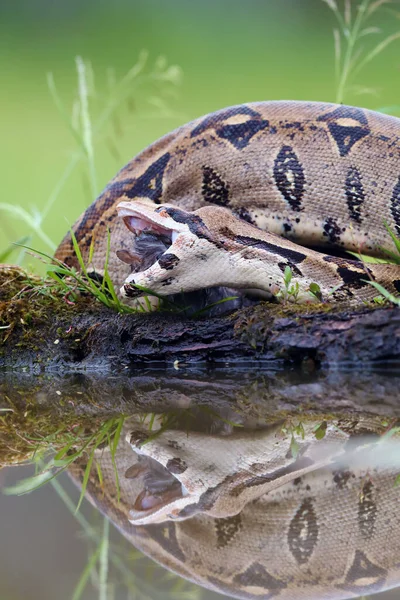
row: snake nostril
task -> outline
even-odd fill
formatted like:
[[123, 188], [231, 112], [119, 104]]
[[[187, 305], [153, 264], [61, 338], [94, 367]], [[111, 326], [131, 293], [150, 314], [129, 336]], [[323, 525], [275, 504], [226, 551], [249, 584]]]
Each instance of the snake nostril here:
[[135, 283], [132, 279], [129, 283], [125, 283], [123, 286], [123, 292], [126, 297], [131, 298], [136, 297], [134, 296], [140, 295], [141, 292], [135, 287]]

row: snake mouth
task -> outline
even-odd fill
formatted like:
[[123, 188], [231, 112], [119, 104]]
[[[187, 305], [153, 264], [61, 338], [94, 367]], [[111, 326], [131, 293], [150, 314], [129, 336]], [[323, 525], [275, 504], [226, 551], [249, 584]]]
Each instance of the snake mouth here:
[[187, 230], [187, 226], [174, 221], [162, 207], [157, 212], [153, 208], [139, 202], [121, 202], [117, 208], [119, 217], [121, 217], [128, 229], [136, 235], [146, 232], [156, 235], [169, 237], [172, 244], [180, 232]]
[[119, 214], [128, 230], [134, 234], [131, 248], [122, 248], [116, 251], [118, 258], [123, 262], [130, 265], [133, 272], [138, 273], [145, 271], [159, 260], [162, 255], [169, 250], [180, 233], [187, 230], [187, 226], [177, 222], [165, 211], [164, 206], [159, 207], [155, 210], [153, 206], [136, 201], [134, 202], [121, 202], [117, 208]]
[[137, 523], [146, 518], [158, 512], [164, 508], [187, 495], [187, 491], [168, 469], [150, 457], [139, 455], [137, 463], [125, 473], [125, 478], [141, 478], [140, 487], [144, 488], [138, 494], [130, 511], [130, 515], [129, 520], [133, 523]]

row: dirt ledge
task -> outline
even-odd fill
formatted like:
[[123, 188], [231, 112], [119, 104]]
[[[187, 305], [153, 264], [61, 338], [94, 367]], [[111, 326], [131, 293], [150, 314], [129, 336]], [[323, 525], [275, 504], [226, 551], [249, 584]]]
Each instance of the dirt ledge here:
[[400, 362], [400, 311], [398, 307], [363, 306], [357, 309], [325, 305], [312, 305], [308, 307], [273, 305], [265, 303], [224, 316], [196, 319], [168, 312], [148, 314], [118, 314], [99, 304], [93, 297], [81, 296], [72, 304], [68, 303], [63, 294], [44, 295], [37, 290], [41, 280], [17, 267], [1, 265], [0, 273], [0, 367], [26, 369], [36, 372], [51, 370], [77, 371], [84, 370], [120, 371], [127, 367], [141, 367], [157, 364], [161, 366], [200, 363], [212, 366], [224, 363], [261, 361], [268, 366], [307, 365], [311, 368], [336, 366], [340, 364], [357, 366], [386, 361]]

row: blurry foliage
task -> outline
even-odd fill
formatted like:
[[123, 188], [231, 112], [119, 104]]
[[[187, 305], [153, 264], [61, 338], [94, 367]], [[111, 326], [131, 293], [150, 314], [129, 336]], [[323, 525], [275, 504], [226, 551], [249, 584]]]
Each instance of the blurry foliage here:
[[[118, 81], [114, 70], [109, 68], [107, 80], [108, 84], [105, 94], [96, 92], [94, 73], [90, 62], [85, 62], [80, 56], [76, 57], [77, 83], [76, 97], [70, 111], [66, 108], [57, 90], [54, 74], [49, 73], [47, 79], [49, 90], [60, 115], [75, 141], [77, 149], [70, 159], [60, 179], [48, 200], [43, 210], [27, 209], [15, 204], [0, 202], [0, 211], [25, 224], [29, 234], [24, 239], [29, 241], [35, 234], [52, 253], [57, 246], [56, 241], [50, 238], [43, 229], [43, 222], [57, 201], [62, 190], [78, 164], [85, 161], [91, 199], [95, 199], [99, 192], [97, 181], [95, 157], [95, 143], [101, 141], [109, 147], [111, 153], [118, 153], [116, 141], [122, 130], [119, 114], [122, 105], [127, 104], [133, 113], [135, 109], [136, 97], [144, 94], [148, 104], [160, 114], [164, 116], [170, 116], [174, 114], [169, 108], [167, 100], [176, 95], [176, 88], [181, 83], [182, 75], [181, 69], [176, 65], [169, 65], [165, 57], [160, 56], [153, 64], [149, 63], [148, 52], [141, 51], [137, 63]], [[8, 258], [11, 253], [11, 248], [1, 252]], [[25, 254], [21, 253], [16, 264], [21, 263]]]
[[[376, 90], [368, 86], [356, 84], [354, 80], [363, 69], [392, 43], [400, 38], [400, 32], [396, 32], [390, 35], [385, 35], [381, 28], [370, 24], [379, 12], [394, 5], [392, 0], [362, 0], [358, 2], [347, 0], [340, 2], [336, 0], [321, 0], [327, 4], [334, 14], [339, 26], [333, 30], [334, 36], [336, 87], [336, 103], [344, 103], [349, 93], [362, 94], [376, 94]], [[379, 42], [365, 46], [364, 38], [379, 36]], [[400, 18], [400, 13], [390, 8], [395, 17]]]

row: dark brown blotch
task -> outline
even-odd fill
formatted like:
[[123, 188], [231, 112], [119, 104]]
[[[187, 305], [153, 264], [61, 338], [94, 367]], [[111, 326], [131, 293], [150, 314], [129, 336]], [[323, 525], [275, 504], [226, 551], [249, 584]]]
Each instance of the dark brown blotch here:
[[261, 119], [260, 113], [245, 105], [240, 105], [221, 110], [205, 116], [197, 126], [191, 132], [191, 137], [196, 137], [207, 130], [216, 126], [232, 117], [239, 115], [245, 115], [257, 119]]
[[390, 210], [395, 223], [395, 227], [397, 235], [400, 235], [400, 176], [393, 190], [391, 200]]
[[289, 261], [285, 261], [287, 262], [279, 262], [278, 265], [279, 268], [284, 274], [286, 267], [290, 267], [291, 270], [293, 274], [303, 278], [303, 274], [299, 268], [293, 263]]
[[234, 582], [244, 587], [258, 587], [264, 589], [267, 595], [263, 595], [263, 599], [268, 599], [274, 596], [287, 587], [287, 583], [274, 577], [267, 571], [263, 565], [257, 562], [253, 562], [245, 571], [234, 576]]
[[207, 166], [202, 166], [203, 173], [202, 194], [204, 199], [207, 203], [216, 204], [222, 206], [227, 206], [229, 203], [229, 186], [214, 168]]
[[129, 298], [135, 298], [139, 296], [143, 295], [143, 291], [135, 287], [134, 283], [130, 282], [123, 285], [125, 296]]
[[[354, 144], [370, 133], [370, 129], [368, 125], [368, 121], [365, 113], [359, 108], [344, 106], [339, 106], [334, 110], [321, 116], [316, 120], [326, 122], [330, 133], [335, 142], [341, 157], [348, 155]], [[338, 122], [341, 119], [351, 119], [357, 122], [357, 125], [344, 125]]]
[[311, 498], [309, 498], [303, 501], [290, 523], [288, 533], [288, 543], [290, 551], [298, 564], [301, 565], [307, 563], [313, 553], [317, 543], [319, 531], [317, 519]]
[[342, 231], [340, 227], [334, 218], [328, 217], [325, 222], [323, 226], [323, 236], [328, 238], [329, 242], [332, 244], [337, 244], [340, 242], [340, 238]]
[[170, 159], [170, 153], [167, 152], [149, 166], [143, 174], [137, 178], [131, 189], [126, 189], [124, 193], [128, 198], [137, 198], [142, 197], [151, 199], [154, 203], [160, 203], [161, 197], [162, 197], [163, 187], [162, 183], [165, 170]]
[[216, 532], [217, 540], [217, 547], [218, 549], [226, 547], [235, 537], [240, 530], [242, 526], [242, 522], [240, 514], [225, 518], [218, 518], [214, 519], [214, 523]]
[[216, 129], [216, 134], [221, 138], [226, 140], [232, 144], [237, 150], [241, 150], [247, 146], [255, 135], [269, 126], [269, 121], [265, 120], [257, 120], [251, 119], [243, 123], [228, 125], [224, 125]]
[[182, 459], [178, 457], [176, 457], [168, 460], [166, 467], [172, 474], [180, 474], [186, 471], [188, 467], [187, 468], [187, 463]]
[[304, 209], [301, 207], [304, 192], [305, 180], [304, 170], [298, 157], [291, 146], [286, 145], [281, 148], [274, 162], [273, 173], [276, 185], [279, 191], [288, 203], [292, 210], [298, 212]]
[[344, 584], [337, 585], [338, 588], [350, 592], [357, 596], [379, 591], [383, 586], [386, 580], [387, 574], [387, 570], [375, 564], [367, 557], [366, 553], [356, 549], [353, 562], [350, 568], [347, 572]]
[[171, 253], [165, 253], [160, 257], [158, 261], [159, 265], [162, 269], [168, 270], [172, 270], [180, 261], [180, 260], [175, 254]]
[[256, 222], [252, 217], [248, 209], [243, 207], [233, 210], [234, 214], [242, 220], [255, 226]]
[[174, 277], [169, 277], [166, 279], [161, 283], [162, 287], [170, 286], [175, 279]]
[[373, 484], [370, 480], [366, 480], [363, 484], [359, 495], [358, 510], [358, 523], [361, 534], [366, 539], [370, 539], [374, 533], [375, 523], [377, 515], [377, 508], [375, 500], [375, 488]]
[[365, 192], [362, 183], [360, 171], [355, 167], [350, 167], [348, 171], [345, 183], [345, 191], [350, 218], [358, 223], [362, 223], [361, 210], [362, 204], [364, 203], [365, 197]]
[[149, 525], [146, 526], [146, 531], [148, 535], [162, 547], [165, 551], [184, 563], [186, 562], [186, 558], [180, 547], [176, 534], [175, 524], [171, 522], [166, 523]]
[[237, 243], [248, 246], [268, 252], [278, 256], [282, 258], [295, 264], [298, 264], [302, 262], [306, 259], [306, 255], [302, 253], [286, 247], [284, 246], [279, 246], [262, 240], [258, 240], [247, 236], [243, 236], [239, 235], [234, 238]]

